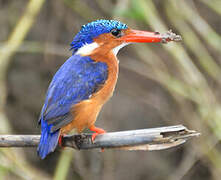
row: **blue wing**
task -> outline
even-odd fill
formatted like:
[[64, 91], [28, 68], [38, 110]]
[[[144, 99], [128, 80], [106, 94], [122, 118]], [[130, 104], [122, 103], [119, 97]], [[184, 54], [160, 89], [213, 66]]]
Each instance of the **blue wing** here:
[[[41, 139], [38, 150], [40, 156], [43, 158], [44, 154], [46, 156], [49, 152], [53, 151], [57, 144], [53, 142], [58, 141], [59, 129], [69, 123], [73, 120], [70, 110], [71, 106], [83, 100], [89, 99], [90, 95], [94, 93], [99, 90], [100, 86], [106, 81], [108, 73], [107, 67], [106, 63], [98, 62], [93, 61], [90, 57], [86, 56], [83, 57], [79, 55], [73, 55], [64, 63], [54, 76], [47, 92], [47, 94], [40, 118], [42, 133]], [[47, 144], [48, 148], [47, 150], [40, 144]]]
[[70, 107], [75, 104], [83, 100], [88, 99], [90, 95], [91, 95], [98, 90], [100, 86], [104, 83], [107, 78], [107, 67], [106, 63], [99, 62], [95, 62], [89, 57], [82, 57], [78, 55], [74, 55], [65, 62], [55, 75], [49, 87], [45, 103], [45, 107], [43, 111], [43, 119], [47, 121], [49, 125], [52, 124], [55, 126], [50, 130], [54, 131], [69, 123], [72, 119], [69, 114]]

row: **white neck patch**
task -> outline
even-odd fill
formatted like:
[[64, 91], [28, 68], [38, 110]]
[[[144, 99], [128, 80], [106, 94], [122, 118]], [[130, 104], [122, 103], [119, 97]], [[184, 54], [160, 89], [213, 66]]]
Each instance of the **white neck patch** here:
[[86, 56], [86, 55], [90, 55], [95, 49], [99, 47], [99, 44], [95, 42], [88, 44], [87, 43], [80, 48], [79, 48], [75, 54]]
[[[85, 44], [80, 48], [79, 48], [75, 54], [78, 55], [87, 56], [93, 53], [93, 51], [99, 47], [99, 44], [95, 42], [88, 44], [87, 43]], [[117, 53], [118, 55], [119, 50], [129, 44], [131, 43], [123, 43], [118, 46], [114, 48], [113, 49], [112, 51], [116, 57]]]
[[115, 56], [116, 56], [120, 49], [124, 47], [129, 44], [131, 43], [124, 43], [120, 44], [120, 45], [116, 47], [112, 50]]

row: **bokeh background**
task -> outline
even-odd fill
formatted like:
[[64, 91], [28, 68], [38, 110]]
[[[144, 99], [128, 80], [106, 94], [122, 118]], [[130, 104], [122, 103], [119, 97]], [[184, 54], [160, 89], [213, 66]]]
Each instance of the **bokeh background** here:
[[212, 179], [219, 180], [221, 176], [221, 154], [220, 150], [221, 126], [221, 0], [132, 0], [73, 0], [0, 0], [0, 134], [39, 134], [40, 130], [37, 125], [37, 121], [48, 85], [53, 75], [59, 67], [72, 54], [69, 50], [69, 44], [82, 25], [97, 19], [116, 19], [128, 24], [131, 28], [164, 32], [170, 29], [183, 36], [182, 43], [156, 44], [135, 44], [124, 48], [118, 55], [120, 62], [120, 72], [119, 79], [114, 96], [104, 107], [96, 123], [97, 127], [102, 127], [108, 131], [114, 131], [182, 124], [191, 129], [199, 131], [202, 135], [177, 148], [155, 152], [128, 152], [108, 150], [102, 153], [96, 150], [90, 151], [77, 151], [70, 149], [58, 149], [44, 160], [40, 160], [37, 156], [35, 148], [23, 149], [0, 149], [0, 179], [16, 180], [21, 179], [53, 179], [57, 180], [70, 179], [77, 180], [94, 179], [99, 180], [128, 179], [141, 180], [145, 179], [154, 180], [166, 179], [171, 180], [208, 180]]

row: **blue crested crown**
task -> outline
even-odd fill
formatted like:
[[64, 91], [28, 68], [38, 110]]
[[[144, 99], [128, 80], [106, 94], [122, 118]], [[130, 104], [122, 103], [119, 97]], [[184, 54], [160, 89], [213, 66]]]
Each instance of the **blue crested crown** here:
[[118, 29], [120, 30], [129, 28], [127, 26], [127, 25], [115, 20], [106, 20], [100, 19], [102, 20], [98, 20], [94, 21], [82, 26], [81, 30], [79, 32], [74, 38], [71, 44], [71, 51], [72, 49], [74, 54], [80, 47], [81, 47], [85, 44], [89, 44], [93, 42], [93, 39], [104, 33], [108, 33], [113, 29]]

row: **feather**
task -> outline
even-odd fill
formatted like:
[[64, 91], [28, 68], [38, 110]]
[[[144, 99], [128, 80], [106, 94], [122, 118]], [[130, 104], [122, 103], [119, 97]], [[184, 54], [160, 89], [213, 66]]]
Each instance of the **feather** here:
[[127, 25], [115, 20], [109, 20], [99, 19], [101, 20], [97, 20], [82, 26], [81, 30], [79, 32], [74, 38], [71, 44], [71, 50], [73, 50], [73, 54], [77, 52], [79, 48], [83, 47], [85, 44], [89, 44], [93, 43], [93, 39], [97, 37], [102, 34], [106, 33], [110, 33], [112, 29], [119, 29], [119, 30], [123, 29], [127, 29], [128, 27]]
[[52, 126], [47, 124], [47, 122], [41, 120], [42, 133], [39, 145], [37, 151], [38, 155], [42, 158], [40, 159], [44, 159], [49, 153], [54, 151], [57, 145], [59, 137], [60, 131], [58, 130], [52, 133], [50, 131], [52, 130], [50, 130]]
[[74, 118], [70, 112], [71, 107], [76, 104], [84, 100], [89, 99], [91, 95], [99, 90], [101, 85], [105, 83], [108, 75], [107, 64], [103, 62], [94, 62], [91, 58], [87, 56], [73, 55], [63, 64], [54, 76], [49, 86], [46, 97], [44, 105], [42, 109], [40, 118], [42, 135], [38, 149], [38, 154], [43, 158], [50, 152], [54, 151], [55, 147], [57, 146], [59, 133], [59, 129], [64, 126], [71, 122]]

